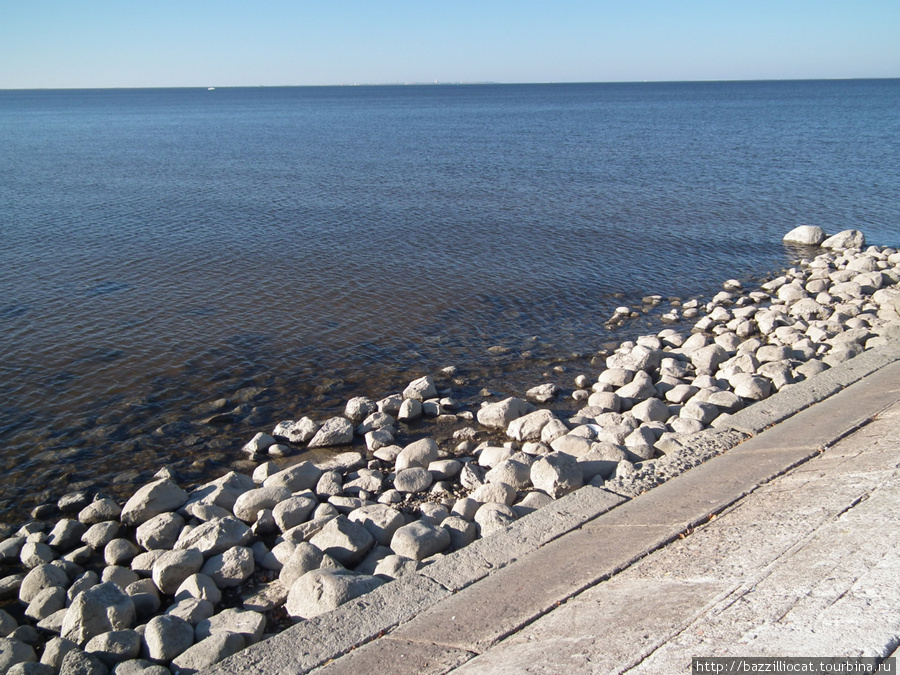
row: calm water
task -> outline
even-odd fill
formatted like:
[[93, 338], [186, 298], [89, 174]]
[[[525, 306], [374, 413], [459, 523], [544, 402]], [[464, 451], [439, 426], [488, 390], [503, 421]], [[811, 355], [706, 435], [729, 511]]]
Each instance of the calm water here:
[[[710, 295], [729, 277], [751, 279], [789, 263], [780, 236], [798, 224], [817, 224], [829, 231], [862, 228], [872, 244], [900, 245], [900, 80], [823, 82], [139, 90], [0, 92], [0, 471], [0, 517], [18, 517], [27, 506], [89, 480], [112, 491], [167, 463], [198, 479], [237, 458], [242, 441], [280, 419], [332, 408], [353, 392], [381, 396], [435, 368], [454, 363], [477, 391], [484, 376], [506, 391], [538, 380], [553, 358], [596, 349], [611, 336], [602, 325], [615, 307], [653, 293], [681, 297]], [[221, 397], [241, 405], [233, 424], [215, 428], [197, 423], [205, 403]], [[486, 348], [500, 344], [512, 349], [506, 357], [492, 357]]]

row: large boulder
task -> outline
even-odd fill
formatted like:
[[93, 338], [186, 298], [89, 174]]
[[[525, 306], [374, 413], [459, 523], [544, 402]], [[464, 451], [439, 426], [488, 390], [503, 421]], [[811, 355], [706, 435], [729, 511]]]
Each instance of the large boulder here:
[[244, 523], [232, 516], [216, 518], [201, 524], [187, 533], [178, 540], [175, 545], [176, 550], [194, 549], [204, 556], [216, 555], [236, 545], [248, 545], [253, 535], [251, 529]]
[[307, 573], [294, 582], [289, 592], [285, 607], [289, 615], [297, 619], [309, 619], [334, 609], [348, 601], [371, 591], [385, 582], [379, 577], [346, 573], [333, 570], [323, 570], [319, 569]]
[[333, 417], [326, 421], [309, 442], [308, 447], [311, 448], [347, 445], [352, 443], [354, 435], [354, 429], [351, 421], [343, 417]]
[[553, 420], [557, 419], [551, 411], [544, 409], [540, 409], [518, 418], [510, 422], [507, 428], [507, 436], [516, 441], [537, 441], [541, 439], [541, 433], [544, 427]]
[[553, 452], [537, 459], [532, 465], [530, 473], [531, 481], [535, 488], [544, 492], [554, 498], [558, 498], [582, 486], [583, 482], [582, 471], [575, 457], [564, 453]]
[[61, 637], [81, 645], [97, 635], [110, 631], [129, 629], [133, 627], [136, 619], [135, 605], [132, 599], [114, 583], [108, 582], [93, 587], [77, 595], [66, 613], [61, 627]]
[[819, 246], [826, 238], [826, 233], [821, 227], [815, 226], [804, 225], [795, 228], [786, 234], [783, 238], [783, 243], [807, 246]]
[[445, 550], [450, 546], [451, 540], [449, 533], [438, 525], [420, 519], [397, 529], [392, 537], [390, 547], [396, 554], [416, 560], [420, 560]]
[[437, 397], [437, 392], [432, 376], [424, 376], [409, 383], [402, 393], [403, 398], [417, 400], [421, 402]]
[[159, 514], [176, 510], [185, 504], [189, 498], [188, 493], [173, 482], [167, 479], [162, 479], [141, 487], [126, 503], [123, 508], [120, 517], [121, 523], [132, 526], [137, 526]]
[[349, 520], [346, 516], [340, 515], [325, 524], [323, 528], [310, 539], [310, 543], [345, 566], [352, 567], [357, 563], [362, 560], [374, 544], [374, 538], [362, 524]]
[[498, 402], [486, 404], [479, 409], [476, 416], [479, 423], [489, 428], [506, 429], [512, 421], [534, 411], [535, 407], [523, 399], [511, 397]]
[[822, 248], [827, 248], [841, 250], [851, 248], [857, 248], [862, 249], [865, 245], [865, 236], [860, 230], [843, 230], [821, 242]]
[[323, 469], [308, 461], [302, 461], [267, 477], [263, 483], [264, 488], [284, 488], [293, 493], [313, 488], [323, 473]]
[[413, 442], [404, 447], [397, 456], [395, 462], [395, 467], [397, 471], [415, 467], [427, 468], [429, 464], [439, 458], [439, 448], [436, 442], [430, 438], [424, 438]]

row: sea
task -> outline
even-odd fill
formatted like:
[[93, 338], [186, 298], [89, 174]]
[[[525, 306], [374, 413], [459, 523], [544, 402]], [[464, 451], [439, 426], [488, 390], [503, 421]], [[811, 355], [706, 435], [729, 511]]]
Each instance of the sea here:
[[[78, 488], [122, 496], [166, 466], [192, 485], [224, 473], [242, 459], [241, 447], [256, 431], [270, 431], [278, 420], [335, 415], [354, 394], [382, 398], [419, 376], [455, 366], [449, 388], [471, 410], [488, 389], [498, 395], [516, 394], [547, 380], [571, 388], [575, 374], [592, 372], [591, 357], [612, 343], [663, 329], [658, 316], [675, 301], [710, 298], [732, 277], [750, 285], [791, 265], [801, 253], [784, 247], [781, 236], [800, 224], [864, 231], [870, 244], [900, 246], [900, 80], [813, 81], [0, 91], [0, 522], [23, 522], [32, 508]], [[614, 329], [606, 322], [618, 306], [631, 306], [639, 316]]]

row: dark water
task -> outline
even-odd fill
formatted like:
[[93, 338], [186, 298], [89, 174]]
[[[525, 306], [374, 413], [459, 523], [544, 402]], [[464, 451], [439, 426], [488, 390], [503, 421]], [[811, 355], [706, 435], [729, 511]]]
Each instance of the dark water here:
[[[711, 295], [727, 278], [753, 279], [790, 262], [780, 237], [798, 224], [864, 229], [871, 244], [900, 244], [900, 80], [811, 82], [61, 91], [0, 91], [0, 469], [2, 518], [19, 517], [27, 506], [88, 481], [112, 490], [172, 462], [197, 480], [236, 459], [242, 441], [280, 419], [333, 408], [351, 393], [382, 396], [414, 377], [453, 363], [477, 392], [483, 377], [508, 390], [534, 382], [555, 358], [595, 350], [612, 336], [602, 324], [615, 307], [651, 294], [681, 297]], [[222, 396], [240, 408], [233, 424], [215, 427], [198, 423], [206, 403]], [[494, 344], [508, 346], [511, 354], [497, 358], [485, 351]]]

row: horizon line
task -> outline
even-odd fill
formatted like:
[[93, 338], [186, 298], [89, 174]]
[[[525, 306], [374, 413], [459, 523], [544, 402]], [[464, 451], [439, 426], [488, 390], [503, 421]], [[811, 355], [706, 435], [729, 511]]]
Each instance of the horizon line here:
[[249, 88], [324, 88], [409, 86], [416, 87], [439, 86], [501, 86], [607, 84], [679, 84], [724, 83], [781, 82], [857, 81], [869, 81], [898, 80], [900, 76], [889, 77], [831, 77], [809, 78], [795, 77], [779, 78], [730, 78], [683, 80], [621, 80], [599, 81], [546, 81], [514, 82], [488, 81], [439, 81], [343, 83], [323, 84], [262, 84], [254, 85], [240, 84], [214, 85], [174, 85], [128, 86], [29, 87], [0, 87], [0, 91], [80, 91], [113, 90], [184, 89], [201, 89], [205, 90]]

